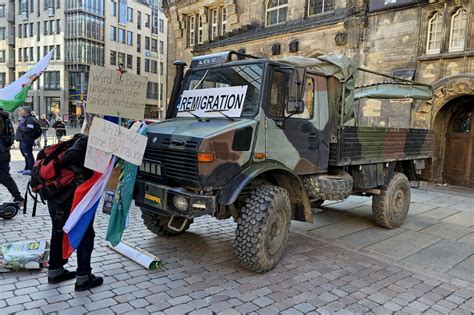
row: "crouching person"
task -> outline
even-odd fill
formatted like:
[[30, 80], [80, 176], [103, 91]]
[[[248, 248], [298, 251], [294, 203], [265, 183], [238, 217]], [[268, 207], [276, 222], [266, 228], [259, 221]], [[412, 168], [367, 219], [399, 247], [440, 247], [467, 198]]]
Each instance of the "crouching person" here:
[[[91, 221], [84, 235], [77, 248], [77, 272], [68, 271], [64, 266], [68, 260], [63, 258], [65, 256], [63, 251], [68, 249], [63, 247], [63, 240], [65, 236], [63, 228], [68, 218], [73, 202], [74, 194], [77, 188], [94, 174], [92, 171], [84, 167], [84, 162], [88, 137], [85, 135], [76, 135], [71, 141], [61, 158], [57, 162], [59, 168], [66, 168], [74, 171], [76, 175], [73, 183], [68, 186], [53, 198], [48, 199], [48, 204], [49, 212], [52, 222], [52, 232], [50, 248], [50, 256], [48, 272], [48, 283], [53, 284], [76, 278], [75, 291], [84, 291], [99, 286], [103, 283], [103, 278], [92, 275], [91, 262], [91, 256], [94, 246], [94, 239], [95, 235], [93, 227], [93, 218]], [[64, 145], [65, 141], [55, 146]]]

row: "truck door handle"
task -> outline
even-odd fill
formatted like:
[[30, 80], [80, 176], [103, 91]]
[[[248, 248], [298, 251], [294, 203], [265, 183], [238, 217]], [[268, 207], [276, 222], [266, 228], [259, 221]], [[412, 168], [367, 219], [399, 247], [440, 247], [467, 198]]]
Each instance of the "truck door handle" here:
[[314, 140], [317, 139], [317, 134], [313, 132], [309, 134], [309, 138], [310, 140]]

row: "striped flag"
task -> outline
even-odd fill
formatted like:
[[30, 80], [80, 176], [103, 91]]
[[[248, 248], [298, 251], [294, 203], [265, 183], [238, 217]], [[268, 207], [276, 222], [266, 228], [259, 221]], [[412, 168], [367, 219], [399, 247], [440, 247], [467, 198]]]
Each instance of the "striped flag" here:
[[22, 76], [12, 83], [6, 86], [0, 90], [0, 107], [8, 112], [12, 112], [24, 103], [31, 85], [46, 69], [51, 59], [54, 49], [45, 56], [34, 66], [27, 72]]
[[95, 215], [101, 197], [112, 172], [114, 162], [114, 158], [103, 173], [94, 172], [93, 176], [76, 188], [70, 215], [63, 228], [65, 234], [63, 240], [63, 258], [66, 259], [70, 257], [73, 252], [77, 249]]

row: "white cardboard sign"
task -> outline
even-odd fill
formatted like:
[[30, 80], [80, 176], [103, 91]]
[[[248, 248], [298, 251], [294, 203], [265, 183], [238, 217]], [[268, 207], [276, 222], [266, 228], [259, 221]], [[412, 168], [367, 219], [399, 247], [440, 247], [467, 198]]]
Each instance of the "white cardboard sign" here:
[[104, 115], [118, 116], [135, 119], [143, 119], [144, 115], [146, 96], [147, 78], [142, 76], [128, 73], [121, 74], [118, 70], [108, 69], [93, 65], [90, 68], [87, 96], [87, 112]]
[[110, 162], [112, 155], [107, 153], [103, 151], [92, 147], [88, 145], [87, 148], [86, 152], [84, 165], [85, 167], [98, 172], [103, 173], [104, 173], [106, 169]]
[[141, 165], [147, 142], [148, 137], [138, 134], [135, 130], [131, 130], [95, 116], [89, 132], [88, 145], [109, 154], [113, 154], [135, 165]]
[[178, 103], [178, 117], [193, 117], [189, 112], [190, 112], [200, 117], [223, 117], [223, 115], [216, 111], [221, 111], [230, 117], [240, 117], [243, 107], [247, 90], [247, 85], [242, 86], [189, 90], [183, 91]]

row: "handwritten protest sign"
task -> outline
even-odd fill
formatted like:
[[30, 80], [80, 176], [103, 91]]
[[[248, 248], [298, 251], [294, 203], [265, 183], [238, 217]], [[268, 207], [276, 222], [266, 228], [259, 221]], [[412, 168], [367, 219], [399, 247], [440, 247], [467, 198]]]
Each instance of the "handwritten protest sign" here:
[[110, 154], [113, 154], [135, 165], [141, 165], [147, 142], [147, 137], [139, 134], [135, 131], [126, 128], [97, 117], [95, 117], [89, 132], [88, 145], [94, 148]]
[[92, 170], [102, 173], [105, 171], [110, 162], [112, 155], [107, 153], [103, 151], [92, 147], [88, 145], [86, 151], [84, 166]]
[[105, 115], [117, 116], [135, 119], [143, 119], [144, 115], [146, 96], [147, 78], [142, 76], [126, 73], [121, 74], [119, 71], [92, 65], [90, 68], [87, 98], [87, 112]]

